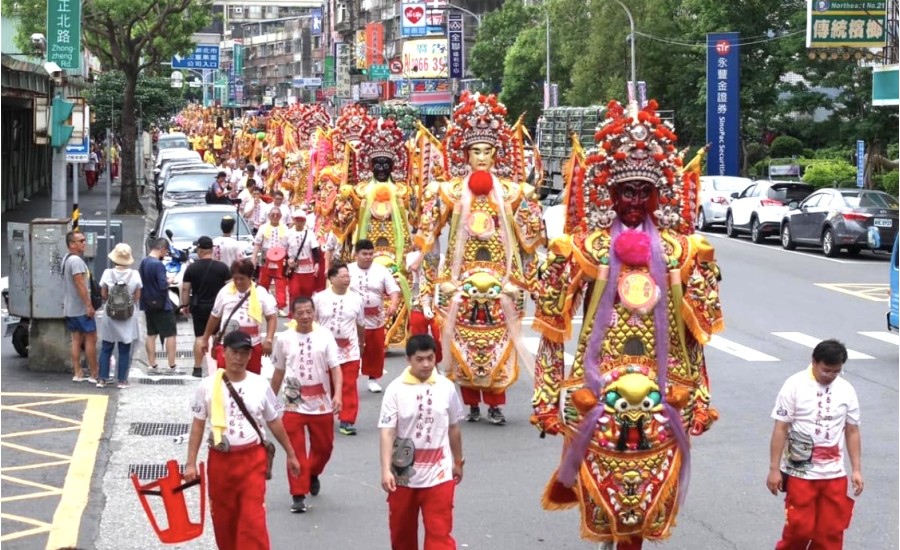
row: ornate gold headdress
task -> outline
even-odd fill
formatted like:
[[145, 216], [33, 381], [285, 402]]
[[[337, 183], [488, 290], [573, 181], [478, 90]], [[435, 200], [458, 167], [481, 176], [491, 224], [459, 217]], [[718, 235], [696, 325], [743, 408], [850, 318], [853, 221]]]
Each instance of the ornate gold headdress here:
[[391, 176], [394, 181], [403, 181], [407, 178], [409, 156], [402, 131], [397, 125], [396, 120], [380, 118], [376, 120], [373, 119], [364, 133], [358, 147], [357, 164], [358, 181], [366, 180], [372, 178], [371, 159], [379, 157], [391, 158], [393, 165]]
[[513, 171], [514, 154], [512, 148], [514, 137], [504, 118], [507, 112], [506, 107], [498, 101], [495, 95], [483, 95], [466, 91], [461, 95], [460, 102], [455, 108], [453, 114], [453, 122], [444, 139], [446, 169], [452, 177], [462, 177], [468, 173], [467, 148], [475, 143], [486, 143], [495, 147], [494, 172], [500, 176], [509, 177]]

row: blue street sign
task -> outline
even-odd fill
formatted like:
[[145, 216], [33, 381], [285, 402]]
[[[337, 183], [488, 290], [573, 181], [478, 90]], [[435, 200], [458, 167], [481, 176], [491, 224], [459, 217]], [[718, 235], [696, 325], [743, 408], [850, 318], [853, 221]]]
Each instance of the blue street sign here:
[[857, 140], [856, 145], [857, 161], [856, 166], [857, 164], [856, 186], [859, 188], [863, 188], [865, 184], [865, 140]]
[[194, 51], [189, 55], [185, 57], [175, 55], [172, 59], [172, 68], [185, 69], [218, 69], [220, 53], [219, 46], [213, 45], [198, 45]]
[[736, 176], [740, 175], [740, 58], [739, 33], [733, 32], [707, 34], [707, 122], [706, 141], [712, 145], [707, 158], [707, 175], [723, 176], [725, 175]]
[[66, 162], [75, 163], [87, 163], [89, 159], [90, 149], [90, 142], [89, 137], [85, 136], [81, 144], [75, 145], [67, 144], [65, 155]]

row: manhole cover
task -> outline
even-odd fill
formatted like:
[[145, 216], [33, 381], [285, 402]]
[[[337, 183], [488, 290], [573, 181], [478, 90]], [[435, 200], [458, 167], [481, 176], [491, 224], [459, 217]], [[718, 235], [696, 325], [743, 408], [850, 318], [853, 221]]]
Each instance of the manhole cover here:
[[[164, 464], [130, 464], [128, 474], [129, 479], [132, 474], [136, 474], [139, 479], [146, 480], [155, 480], [168, 476], [167, 465], [163, 463]], [[182, 474], [184, 471], [184, 465], [179, 463], [179, 470]]]
[[139, 378], [138, 381], [140, 384], [159, 385], [185, 385], [185, 380], [176, 378], [160, 378], [156, 379], [152, 378]]
[[190, 428], [189, 424], [177, 423], [149, 423], [139, 422], [130, 424], [129, 435], [148, 436], [178, 436], [188, 433]]
[[[182, 351], [176, 351], [176, 358], [183, 358], [192, 359], [194, 356], [193, 350], [186, 350]], [[166, 358], [168, 354], [164, 351], [156, 351], [156, 358], [159, 359]]]

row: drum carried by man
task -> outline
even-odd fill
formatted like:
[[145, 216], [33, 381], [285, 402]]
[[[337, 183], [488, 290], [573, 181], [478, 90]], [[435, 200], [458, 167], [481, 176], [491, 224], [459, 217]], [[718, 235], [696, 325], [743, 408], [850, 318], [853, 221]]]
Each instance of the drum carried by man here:
[[[275, 284], [275, 295], [280, 317], [287, 317], [287, 280], [284, 275], [284, 270], [287, 254], [289, 230], [281, 221], [282, 214], [279, 208], [271, 208], [267, 215], [268, 221], [265, 225], [261, 226], [255, 237], [252, 259], [257, 266], [258, 274], [258, 284], [268, 290], [273, 279]], [[260, 251], [262, 252], [263, 264], [258, 264]]]

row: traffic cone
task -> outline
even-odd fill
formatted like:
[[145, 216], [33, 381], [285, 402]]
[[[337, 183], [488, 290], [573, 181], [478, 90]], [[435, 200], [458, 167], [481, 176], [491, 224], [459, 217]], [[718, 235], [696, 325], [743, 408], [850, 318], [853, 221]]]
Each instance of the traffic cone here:
[[[168, 544], [182, 543], [196, 538], [202, 535], [205, 521], [206, 498], [205, 475], [204, 464], [200, 463], [198, 480], [182, 484], [182, 477], [176, 460], [169, 460], [167, 464], [168, 475], [146, 485], [140, 485], [136, 473], [131, 476], [136, 492], [153, 528], [161, 542]], [[200, 523], [191, 522], [184, 496], [183, 490], [199, 484], [200, 488]], [[148, 495], [158, 496], [162, 497], [167, 517], [168, 528], [164, 530], [160, 528], [147, 499]]]

